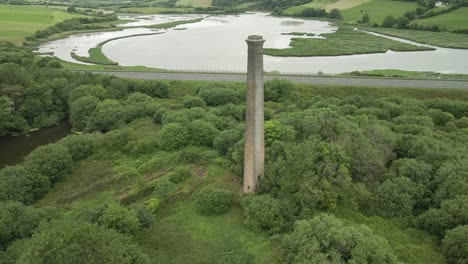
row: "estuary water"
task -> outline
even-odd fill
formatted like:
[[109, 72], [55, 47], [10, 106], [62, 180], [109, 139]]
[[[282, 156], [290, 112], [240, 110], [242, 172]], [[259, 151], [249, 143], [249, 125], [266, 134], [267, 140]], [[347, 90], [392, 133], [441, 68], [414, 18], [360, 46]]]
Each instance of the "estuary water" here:
[[[269, 48], [288, 48], [292, 37], [283, 33], [296, 32], [314, 33], [320, 38], [320, 34], [336, 32], [337, 27], [325, 21], [321, 21], [269, 16], [264, 13], [253, 13], [251, 14], [214, 16], [205, 17], [201, 22], [181, 25], [169, 30], [158, 30], [143, 28], [132, 28], [114, 32], [105, 32], [74, 35], [64, 39], [50, 42], [41, 46], [40, 52], [54, 52], [55, 56], [68, 61], [77, 62], [69, 55], [72, 51], [81, 56], [86, 56], [88, 50], [106, 39], [143, 33], [162, 32], [163, 34], [125, 38], [109, 42], [103, 46], [103, 52], [112, 60], [124, 66], [143, 66], [184, 71], [200, 71], [245, 72], [247, 47], [245, 40], [248, 35], [262, 35], [266, 41], [264, 47]], [[318, 57], [282, 57], [264, 56], [265, 71], [278, 71], [284, 73], [337, 73], [378, 69], [395, 69], [417, 71], [432, 71], [444, 73], [468, 73], [468, 50], [443, 48], [435, 47], [436, 51], [400, 52], [387, 51], [387, 53]], [[162, 23], [178, 20], [197, 18], [197, 15], [151, 15], [153, 16], [122, 17], [135, 20], [124, 25], [139, 26]]]

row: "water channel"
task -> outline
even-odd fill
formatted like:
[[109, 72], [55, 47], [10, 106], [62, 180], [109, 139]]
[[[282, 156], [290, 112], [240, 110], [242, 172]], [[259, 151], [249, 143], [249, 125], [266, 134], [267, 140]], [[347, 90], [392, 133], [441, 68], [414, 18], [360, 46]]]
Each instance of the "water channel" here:
[[70, 133], [70, 125], [65, 122], [55, 126], [47, 128], [43, 128], [28, 134], [22, 135], [10, 136], [6, 136], [0, 137], [0, 169], [7, 165], [13, 165], [22, 161], [25, 156], [37, 147], [54, 142], [66, 136]]
[[[124, 16], [120, 18], [134, 20], [122, 25], [135, 27], [119, 31], [78, 34], [44, 44], [40, 48], [41, 52], [54, 52], [55, 56], [67, 61], [79, 63], [69, 55], [72, 51], [81, 56], [87, 56], [88, 50], [105, 40], [118, 37], [144, 33], [161, 32], [165, 34], [130, 37], [109, 42], [103, 46], [103, 52], [111, 59], [124, 66], [143, 66], [183, 71], [198, 71], [245, 72], [246, 62], [246, 46], [244, 40], [248, 35], [260, 34], [266, 39], [265, 48], [288, 48], [293, 36], [282, 33], [297, 32], [305, 32], [318, 34], [331, 33], [338, 28], [329, 22], [294, 18], [274, 17], [264, 13], [253, 13], [251, 14], [215, 16], [206, 17], [200, 22], [180, 25], [172, 29], [162, 30], [142, 28], [142, 26], [196, 18], [202, 15], [162, 15], [140, 16]], [[436, 47], [436, 51], [400, 52], [389, 51], [385, 53], [318, 57], [281, 57], [265, 56], [265, 70], [286, 73], [316, 73], [320, 71], [327, 73], [335, 73], [379, 69], [395, 69], [417, 71], [432, 71], [444, 73], [468, 73], [468, 50], [443, 48]], [[392, 38], [404, 42], [408, 41]]]

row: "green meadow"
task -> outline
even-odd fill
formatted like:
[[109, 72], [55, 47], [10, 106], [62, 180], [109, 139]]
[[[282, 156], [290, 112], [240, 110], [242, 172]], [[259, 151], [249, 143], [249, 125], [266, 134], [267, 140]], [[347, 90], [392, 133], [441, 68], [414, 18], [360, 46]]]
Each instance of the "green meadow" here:
[[405, 12], [414, 10], [419, 6], [414, 2], [403, 1], [383, 0], [373, 0], [362, 4], [348, 9], [342, 10], [343, 18], [344, 16], [343, 22], [355, 23], [362, 19], [362, 16], [366, 13], [369, 15], [371, 23], [376, 23], [381, 24], [385, 17], [391, 15], [395, 17], [399, 17], [403, 16]]
[[428, 18], [415, 20], [412, 22], [422, 25], [429, 26], [436, 25], [441, 26], [449, 31], [463, 29], [468, 29], [468, 20], [467, 22], [468, 14], [468, 7], [464, 7], [455, 10], [448, 13]]
[[37, 6], [6, 5], [0, 5], [0, 41], [7, 41], [12, 42], [18, 45], [22, 43], [24, 37], [33, 34], [35, 31], [44, 29], [57, 23], [70, 18], [79, 17], [79, 15], [71, 14], [61, 10]]
[[360, 5], [369, 1], [371, 0], [318, 0], [316, 1], [312, 1], [309, 3], [303, 5], [290, 7], [283, 12], [286, 14], [294, 14], [299, 12], [305, 8], [315, 8], [324, 9], [328, 11], [335, 8], [342, 10], [352, 8], [352, 7]]

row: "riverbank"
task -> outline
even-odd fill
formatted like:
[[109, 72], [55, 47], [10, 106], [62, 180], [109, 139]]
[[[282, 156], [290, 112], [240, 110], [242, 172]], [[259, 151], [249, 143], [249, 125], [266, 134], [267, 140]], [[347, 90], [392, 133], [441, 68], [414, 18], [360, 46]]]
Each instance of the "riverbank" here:
[[[81, 56], [77, 55], [75, 52], [71, 52], [71, 57], [78, 61], [100, 65], [118, 65], [118, 63], [110, 59], [102, 52], [102, 48], [105, 44], [115, 40], [133, 37], [155, 35], [162, 34], [165, 32], [154, 32], [156, 33], [151, 33], [135, 34], [113, 38], [106, 40], [100, 43], [95, 47], [88, 50], [89, 57]], [[200, 22], [204, 18], [198, 18], [190, 20], [182, 20], [164, 23], [152, 25], [134, 27], [139, 28], [144, 27], [142, 28], [161, 29], [167, 29], [176, 27], [180, 25]], [[131, 28], [135, 28], [133, 27], [121, 27], [122, 29]]]
[[404, 39], [420, 43], [425, 44], [441, 47], [457, 49], [468, 49], [468, 34], [461, 34], [446, 32], [434, 32], [428, 31], [410, 30], [390, 28], [375, 27], [363, 26], [359, 26], [359, 28], [364, 30]]

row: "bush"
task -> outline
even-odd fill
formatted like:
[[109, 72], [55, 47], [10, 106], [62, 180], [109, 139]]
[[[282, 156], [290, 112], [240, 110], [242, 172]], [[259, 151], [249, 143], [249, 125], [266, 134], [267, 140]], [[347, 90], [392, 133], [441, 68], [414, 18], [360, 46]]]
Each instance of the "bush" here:
[[137, 245], [129, 238], [123, 235], [117, 233], [113, 230], [100, 227], [94, 224], [73, 220], [62, 220], [55, 221], [41, 227], [31, 240], [27, 241], [23, 247], [17, 263], [58, 264], [92, 263], [111, 264], [119, 263], [122, 264], [145, 264], [150, 262], [147, 256], [143, 254]]
[[163, 107], [162, 107], [155, 111], [155, 112], [153, 116], [153, 122], [157, 124], [162, 124], [162, 120], [164, 116], [169, 110]]
[[190, 143], [194, 145], [205, 146], [212, 146], [213, 142], [213, 141], [219, 133], [218, 129], [213, 125], [212, 124], [202, 120], [194, 120], [196, 121], [192, 121], [189, 125]]
[[384, 27], [391, 28], [396, 23], [396, 19], [392, 16], [388, 16], [384, 18], [382, 25]]
[[168, 98], [169, 96], [169, 86], [166, 82], [160, 81], [144, 81], [146, 82], [141, 82], [137, 84], [136, 83], [136, 87], [134, 87], [134, 91], [143, 93], [153, 97], [164, 98]]
[[108, 93], [112, 99], [113, 98], [120, 99], [125, 97], [128, 93], [128, 83], [121, 79], [113, 79], [110, 81], [110, 85], [107, 87]]
[[444, 112], [442, 110], [438, 109], [431, 109], [424, 113], [428, 116], [432, 118], [434, 124], [438, 126], [444, 126], [449, 122], [454, 122], [455, 120], [454, 116], [450, 113]]
[[282, 263], [358, 263], [362, 264], [383, 263], [398, 263], [395, 255], [387, 240], [377, 235], [373, 234], [371, 230], [364, 226], [352, 226], [347, 224], [343, 221], [331, 215], [325, 214], [320, 214], [312, 219], [296, 221], [293, 233], [284, 236], [281, 246], [284, 251], [283, 259]]
[[457, 227], [448, 231], [442, 241], [442, 250], [449, 264], [463, 264], [468, 263], [468, 225], [461, 225]]
[[96, 135], [90, 134], [83, 134], [79, 135], [71, 135], [66, 137], [60, 141], [64, 146], [68, 148], [73, 160], [78, 161], [76, 160], [81, 160], [86, 158], [92, 154], [94, 150], [94, 142]]
[[438, 235], [441, 239], [447, 230], [457, 227], [458, 225], [462, 225], [468, 223], [468, 196], [462, 195], [453, 199], [442, 202], [440, 208], [433, 208], [420, 215], [418, 218], [420, 227], [428, 231], [433, 234]]
[[330, 11], [328, 15], [329, 18], [334, 19], [342, 19], [342, 15], [340, 10], [335, 8], [331, 10]]
[[229, 116], [233, 118], [238, 121], [240, 121], [244, 120], [245, 114], [245, 110], [246, 110], [245, 106], [239, 105], [237, 105], [229, 103], [218, 108], [217, 109], [216, 114], [220, 116]]
[[17, 165], [19, 166], [9, 166], [0, 170], [0, 201], [7, 201], [5, 200], [18, 201], [27, 204], [31, 204], [45, 195], [50, 189], [50, 182], [48, 177], [32, 171], [28, 170], [25, 167]]
[[190, 170], [186, 168], [180, 168], [178, 169], [169, 175], [169, 180], [174, 183], [180, 183], [186, 180], [192, 176], [192, 174]]
[[145, 205], [148, 210], [152, 213], [154, 213], [159, 209], [160, 205], [160, 200], [156, 198], [150, 198], [149, 200], [145, 201]]
[[39, 147], [30, 153], [25, 159], [25, 163], [31, 170], [48, 177], [51, 183], [52, 184], [61, 179], [65, 178], [71, 172], [72, 166], [72, 157], [68, 149], [64, 146], [57, 144], [49, 144], [44, 146]]
[[206, 103], [207, 105], [212, 106], [216, 106], [223, 105], [229, 103], [238, 103], [239, 99], [237, 93], [231, 89], [223, 87], [215, 87], [211, 85], [208, 85], [200, 87], [199, 88], [198, 96], [202, 98]]
[[161, 129], [160, 134], [160, 147], [165, 150], [173, 150], [178, 149], [187, 145], [188, 145], [190, 138], [190, 133], [188, 127], [185, 125], [177, 123], [171, 123], [166, 125]]
[[230, 130], [225, 130], [223, 131], [214, 139], [213, 144], [214, 148], [222, 154], [226, 154], [230, 152], [237, 142], [242, 139], [242, 131], [239, 129], [228, 129]]
[[375, 194], [374, 207], [374, 211], [380, 215], [386, 217], [412, 216], [413, 208], [416, 204], [416, 200], [415, 196], [421, 192], [413, 181], [405, 177], [399, 177], [392, 179], [386, 180], [383, 184], [378, 187]]
[[120, 233], [127, 234], [135, 234], [140, 228], [140, 223], [136, 212], [132, 210], [120, 205], [116, 203], [110, 203], [105, 206], [97, 220], [97, 223], [108, 228], [114, 229]]
[[99, 99], [93, 96], [83, 96], [74, 101], [73, 102], [70, 107], [70, 122], [75, 130], [84, 130], [86, 127], [92, 115], [100, 101]]
[[102, 85], [81, 85], [70, 92], [69, 98], [69, 102], [72, 103], [79, 98], [85, 96], [93, 96], [101, 100], [105, 99], [107, 96], [107, 92], [103, 87]]
[[280, 203], [278, 200], [273, 198], [269, 195], [255, 195], [246, 197], [242, 202], [242, 206], [244, 211], [244, 223], [249, 227], [255, 230], [260, 231], [266, 231], [272, 234], [277, 233], [283, 230], [285, 226], [285, 220], [282, 214], [282, 211]]
[[183, 106], [186, 108], [201, 107], [205, 107], [206, 105], [205, 101], [201, 98], [197, 96], [185, 96], [183, 100]]
[[200, 190], [195, 196], [195, 203], [197, 208], [199, 212], [205, 215], [217, 215], [222, 214], [228, 211], [234, 201], [234, 195], [230, 191], [223, 189], [219, 189], [213, 186], [209, 186]]
[[38, 209], [31, 207], [27, 207], [18, 202], [0, 202], [0, 250], [4, 250], [11, 241], [30, 237], [42, 221], [46, 221], [55, 216], [55, 211], [46, 209]]
[[119, 101], [111, 99], [106, 99], [98, 104], [89, 121], [86, 127], [86, 130], [91, 131], [99, 131], [106, 132], [121, 127], [125, 122], [126, 113], [124, 108]]
[[286, 102], [293, 102], [297, 101], [298, 97], [298, 91], [296, 86], [291, 82], [287, 80], [281, 79], [274, 79], [265, 83], [265, 101]]

